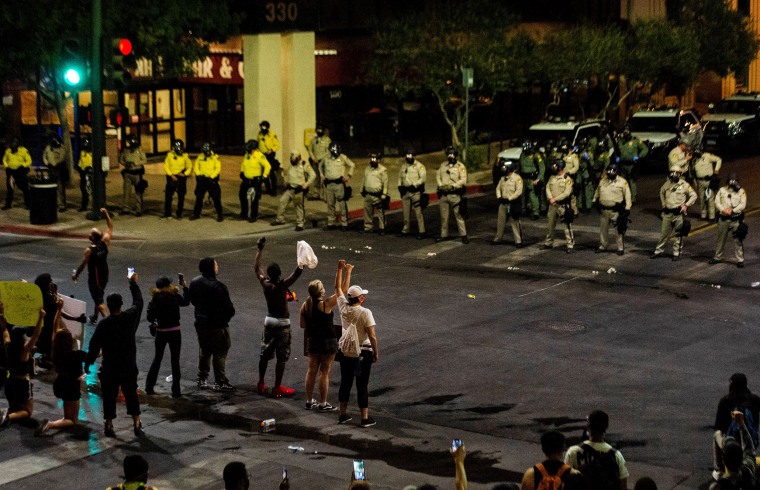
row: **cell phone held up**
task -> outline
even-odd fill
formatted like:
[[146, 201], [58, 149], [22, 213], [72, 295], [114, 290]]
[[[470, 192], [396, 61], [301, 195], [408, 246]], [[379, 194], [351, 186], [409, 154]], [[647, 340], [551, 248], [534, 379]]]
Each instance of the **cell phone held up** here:
[[129, 267], [128, 270], [128, 274], [127, 276], [129, 280], [131, 280], [135, 273], [135, 268], [133, 267]]
[[353, 460], [353, 472], [354, 480], [366, 480], [366, 476], [365, 472], [364, 461], [362, 460]]
[[451, 447], [451, 451], [454, 452], [462, 445], [462, 440], [460, 439], [453, 439], [452, 442]]

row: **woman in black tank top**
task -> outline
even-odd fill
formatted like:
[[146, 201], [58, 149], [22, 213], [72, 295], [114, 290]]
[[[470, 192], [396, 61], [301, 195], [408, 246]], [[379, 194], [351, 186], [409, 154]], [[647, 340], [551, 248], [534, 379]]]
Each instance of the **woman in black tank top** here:
[[[326, 299], [324, 297], [325, 292], [322, 282], [317, 279], [309, 283], [308, 291], [309, 296], [302, 306], [300, 313], [300, 326], [304, 329], [305, 353], [309, 360], [305, 381], [306, 401], [305, 407], [307, 410], [315, 408], [321, 411], [333, 411], [337, 409], [327, 402], [327, 395], [329, 384], [329, 374], [338, 349], [336, 333], [333, 323], [333, 308], [337, 303], [337, 295], [333, 295]], [[313, 397], [313, 391], [318, 371], [319, 373], [319, 385], [320, 400], [318, 403]]]
[[[7, 347], [7, 368], [9, 373], [5, 385], [5, 393], [9, 407], [7, 412], [0, 411], [0, 426], [4, 426], [10, 421], [30, 418], [33, 412], [34, 401], [32, 397], [32, 387], [30, 379], [33, 369], [32, 352], [41, 332], [45, 315], [45, 309], [40, 309], [37, 323], [32, 332], [29, 340], [25, 341], [29, 329], [21, 327], [15, 327], [10, 332], [10, 341]], [[5, 322], [4, 316], [0, 321]]]

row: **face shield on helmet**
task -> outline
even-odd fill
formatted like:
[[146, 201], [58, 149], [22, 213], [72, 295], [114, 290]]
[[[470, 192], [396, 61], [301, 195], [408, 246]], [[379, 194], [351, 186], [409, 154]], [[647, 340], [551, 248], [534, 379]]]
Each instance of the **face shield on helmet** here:
[[410, 149], [406, 151], [405, 158], [405, 163], [410, 164], [414, 163], [416, 155], [415, 151], [412, 149]]
[[82, 140], [81, 145], [83, 150], [90, 152], [92, 151], [92, 142], [90, 137], [84, 137]]
[[522, 150], [526, 152], [528, 152], [532, 150], [532, 145], [530, 140], [524, 140], [522, 143]]
[[210, 143], [206, 142], [204, 142], [201, 147], [201, 151], [206, 157], [210, 156], [212, 152]]
[[728, 184], [729, 188], [735, 192], [738, 192], [741, 187], [738, 181], [738, 179], [737, 174], [733, 173], [729, 175], [728, 180]]
[[514, 170], [514, 165], [512, 161], [507, 159], [500, 159], [498, 164], [499, 166], [500, 173], [505, 176], [513, 172]]
[[246, 141], [245, 149], [246, 153], [251, 153], [258, 148], [258, 141], [253, 139]]
[[448, 146], [445, 151], [446, 156], [449, 164], [452, 165], [457, 162], [457, 150], [452, 146]]
[[325, 131], [323, 126], [322, 125], [318, 125], [316, 128], [316, 135], [320, 137], [324, 135]]
[[570, 147], [569, 142], [565, 138], [561, 139], [558, 145], [558, 150], [565, 154], [569, 153]]
[[184, 152], [184, 142], [180, 139], [178, 139], [174, 141], [173, 146], [173, 151], [178, 155], [182, 155]]
[[269, 122], [265, 120], [260, 123], [260, 129], [263, 134], [267, 134], [269, 130], [270, 126]]
[[553, 171], [555, 174], [559, 174], [565, 168], [565, 164], [564, 160], [558, 159], [553, 162], [551, 167]]
[[377, 168], [379, 165], [381, 158], [381, 156], [377, 153], [372, 153], [370, 156], [370, 164], [372, 168]]
[[339, 156], [341, 151], [341, 150], [340, 146], [336, 143], [331, 143], [329, 147], [329, 151], [330, 153], [334, 158]]
[[616, 164], [611, 164], [607, 167], [606, 172], [607, 178], [612, 181], [615, 180], [618, 174], [618, 168]]
[[681, 176], [681, 172], [679, 170], [671, 169], [669, 173], [668, 177], [671, 182], [677, 182], [679, 181]]
[[138, 140], [136, 136], [134, 135], [129, 135], [127, 139], [127, 147], [130, 149], [134, 149], [138, 147]]

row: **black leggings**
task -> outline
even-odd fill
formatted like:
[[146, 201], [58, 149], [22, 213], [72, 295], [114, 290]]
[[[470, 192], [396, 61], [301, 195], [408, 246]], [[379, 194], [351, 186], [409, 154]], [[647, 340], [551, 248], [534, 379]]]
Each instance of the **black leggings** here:
[[353, 358], [347, 357], [339, 353], [338, 356], [340, 364], [341, 378], [339, 392], [339, 402], [344, 403], [348, 403], [352, 386], [356, 377], [357, 399], [359, 409], [368, 408], [368, 385], [373, 358], [373, 352], [366, 350], [362, 350], [358, 358]]
[[168, 344], [170, 352], [172, 377], [172, 394], [181, 394], [180, 383], [181, 376], [180, 369], [181, 335], [181, 330], [169, 331], [164, 332], [158, 329], [155, 339], [155, 354], [146, 378], [146, 389], [152, 390], [155, 386], [162, 361], [166, 345]]

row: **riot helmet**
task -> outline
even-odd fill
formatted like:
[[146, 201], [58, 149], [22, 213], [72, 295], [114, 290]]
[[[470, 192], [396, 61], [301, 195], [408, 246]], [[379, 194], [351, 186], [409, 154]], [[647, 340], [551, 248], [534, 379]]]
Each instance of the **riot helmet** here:
[[565, 166], [565, 161], [562, 159], [555, 159], [552, 163], [551, 167], [552, 169], [555, 174], [559, 174], [564, 170]]
[[81, 146], [84, 151], [92, 152], [92, 141], [90, 136], [86, 136], [82, 138], [81, 142]]
[[567, 139], [565, 138], [561, 138], [558, 144], [558, 150], [565, 154], [569, 153], [570, 149], [570, 145]]
[[251, 153], [255, 150], [258, 149], [258, 141], [254, 139], [251, 139], [247, 141], [245, 145], [245, 149], [246, 153]]
[[127, 137], [126, 144], [127, 148], [131, 149], [135, 149], [139, 146], [139, 142], [137, 136], [133, 134], [131, 134]]
[[377, 168], [379, 165], [380, 161], [383, 157], [378, 153], [374, 152], [370, 154], [370, 166], [373, 168]]
[[735, 192], [738, 192], [741, 188], [741, 187], [738, 181], [738, 177], [736, 173], [731, 173], [728, 177], [728, 184], [729, 188]]
[[261, 133], [266, 134], [268, 133], [270, 127], [270, 123], [268, 121], [264, 120], [262, 122], [261, 120], [260, 127]]
[[414, 149], [411, 148], [406, 151], [405, 157], [405, 161], [407, 164], [411, 164], [415, 162], [416, 153]]
[[51, 136], [50, 140], [50, 144], [51, 148], [56, 149], [61, 147], [62, 146], [62, 142], [60, 138], [56, 135], [55, 134]]
[[682, 173], [679, 169], [675, 168], [671, 168], [668, 176], [669, 180], [674, 183], [679, 181], [681, 177]]
[[329, 149], [330, 154], [335, 158], [337, 158], [341, 153], [341, 148], [339, 144], [333, 142], [333, 143], [330, 144], [328, 149]]
[[301, 159], [301, 155], [298, 151], [294, 150], [292, 150], [290, 156], [290, 161], [292, 165], [296, 165], [300, 163]]
[[533, 149], [532, 144], [530, 140], [527, 139], [522, 142], [522, 150], [525, 152], [529, 152]]
[[184, 141], [180, 139], [176, 139], [173, 144], [173, 150], [175, 154], [179, 156], [183, 154], [184, 152], [185, 144], [184, 146]]
[[322, 124], [318, 124], [316, 127], [316, 135], [319, 137], [323, 136], [325, 132], [325, 129], [323, 125]]
[[14, 137], [11, 141], [10, 150], [11, 148], [12, 153], [15, 153], [18, 149], [20, 145], [19, 139], [16, 137]]
[[612, 163], [607, 167], [606, 172], [606, 173], [608, 180], [613, 181], [615, 180], [619, 172], [618, 165], [614, 163]]
[[453, 146], [448, 146], [445, 150], [445, 155], [446, 153], [448, 164], [452, 165], [457, 162], [457, 157], [458, 153], [455, 147]]
[[510, 174], [515, 170], [515, 166], [513, 161], [509, 159], [504, 158], [500, 158], [498, 163], [499, 169], [501, 174], [505, 176]]
[[201, 147], [201, 151], [207, 158], [211, 156], [212, 152], [211, 144], [208, 142], [204, 142]]
[[630, 125], [626, 124], [623, 128], [622, 133], [621, 133], [623, 141], [630, 141], [632, 138], [632, 134]]

